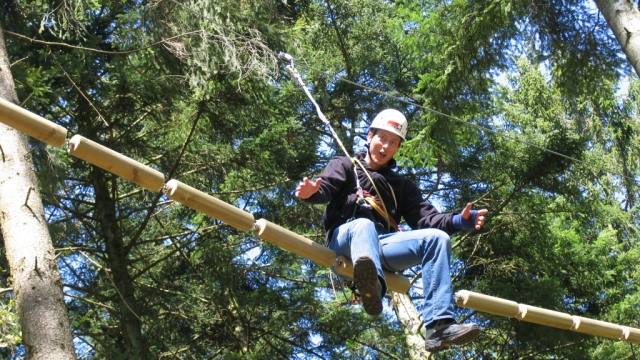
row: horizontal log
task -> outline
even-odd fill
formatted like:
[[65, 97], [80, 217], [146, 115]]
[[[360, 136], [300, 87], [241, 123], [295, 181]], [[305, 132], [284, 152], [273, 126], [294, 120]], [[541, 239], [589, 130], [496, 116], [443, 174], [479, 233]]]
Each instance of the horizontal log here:
[[577, 316], [573, 316], [574, 324], [573, 328], [571, 330], [582, 333], [613, 339], [617, 340], [624, 339], [624, 335], [622, 327], [619, 325], [607, 322], [586, 318]]
[[515, 317], [518, 315], [519, 309], [518, 303], [485, 295], [464, 290], [457, 292], [455, 297], [457, 305], [462, 307], [475, 309], [479, 311], [507, 317]]
[[160, 172], [108, 148], [83, 137], [79, 135], [75, 135], [69, 140], [67, 149], [70, 154], [112, 173], [155, 192], [161, 190], [164, 184], [164, 175]]
[[624, 326], [622, 326], [624, 337], [623, 335], [623, 340], [627, 341], [628, 342], [636, 343], [640, 344], [640, 329], [635, 328], [631, 328]]
[[336, 257], [335, 252], [329, 248], [315, 242], [287, 229], [263, 219], [260, 219], [255, 222], [255, 233], [258, 237], [293, 253], [306, 258], [326, 267], [330, 267], [334, 264]]
[[520, 311], [517, 317], [520, 320], [538, 324], [546, 326], [568, 330], [572, 328], [574, 324], [573, 318], [571, 315], [547, 309], [520, 304]]
[[164, 188], [166, 195], [173, 200], [178, 202], [188, 207], [222, 221], [229, 225], [244, 231], [248, 231], [254, 228], [254, 219], [253, 215], [225, 202], [174, 179], [168, 181]]
[[0, 98], [0, 122], [5, 124], [30, 136], [53, 146], [59, 147], [63, 145], [67, 136], [67, 130], [63, 127], [52, 122], [4, 99]]
[[[255, 232], [258, 237], [291, 252], [315, 262], [326, 267], [333, 267], [334, 271], [340, 275], [349, 278], [353, 278], [353, 266], [351, 260], [343, 256], [336, 257], [336, 253], [332, 250], [324, 246], [280, 226], [272, 223], [264, 219], [258, 219], [255, 224]], [[408, 279], [401, 275], [385, 271], [385, 278], [387, 282], [388, 289], [397, 292], [406, 293], [410, 287], [410, 283]]]
[[[636, 343], [640, 343], [640, 329], [623, 326], [612, 323], [576, 316], [572, 316], [568, 314], [522, 304], [518, 304], [512, 301], [464, 290], [455, 293], [456, 303], [460, 306], [477, 310], [483, 312], [510, 317], [515, 317], [521, 320], [547, 326], [559, 328], [602, 337]], [[513, 316], [514, 304], [518, 307], [519, 311]]]

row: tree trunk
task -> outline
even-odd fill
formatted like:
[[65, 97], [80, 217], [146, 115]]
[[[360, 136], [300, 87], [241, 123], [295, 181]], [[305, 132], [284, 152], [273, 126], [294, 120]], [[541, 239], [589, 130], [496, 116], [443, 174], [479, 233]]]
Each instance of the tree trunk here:
[[423, 359], [427, 359], [430, 354], [425, 348], [425, 338], [421, 335], [423, 326], [420, 316], [408, 294], [402, 294], [393, 292], [392, 303], [393, 308], [406, 336], [407, 342], [409, 349], [410, 359], [414, 360]]
[[112, 196], [105, 172], [97, 167], [93, 167], [90, 176], [94, 188], [95, 198], [95, 215], [99, 222], [100, 237], [104, 242], [106, 251], [108, 255], [108, 265], [110, 270], [107, 276], [111, 277], [112, 283], [116, 288], [118, 303], [121, 331], [123, 338], [123, 350], [127, 358], [146, 359], [148, 355], [146, 342], [142, 333], [142, 323], [138, 303], [135, 297], [135, 289], [133, 281], [128, 272], [128, 265], [125, 253], [122, 232], [119, 226], [116, 213], [116, 202]]
[[594, 0], [598, 8], [601, 12], [622, 48], [628, 60], [632, 65], [640, 77], [640, 12], [634, 1], [624, 0]]
[[[72, 359], [76, 358], [66, 307], [64, 302], [60, 276], [50, 236], [33, 164], [26, 134], [0, 123], [0, 224], [13, 283], [13, 292], [15, 297], [27, 359]], [[1, 26], [0, 28], [0, 97], [17, 104], [17, 99]]]

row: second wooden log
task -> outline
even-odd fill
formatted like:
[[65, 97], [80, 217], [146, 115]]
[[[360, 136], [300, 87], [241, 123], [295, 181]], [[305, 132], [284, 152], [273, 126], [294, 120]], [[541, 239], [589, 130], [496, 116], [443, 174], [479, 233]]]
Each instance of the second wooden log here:
[[136, 161], [104, 146], [94, 142], [79, 135], [76, 135], [68, 141], [67, 151], [72, 155], [86, 161], [103, 169], [137, 184], [155, 192], [161, 190], [164, 184], [164, 175], [160, 172]]

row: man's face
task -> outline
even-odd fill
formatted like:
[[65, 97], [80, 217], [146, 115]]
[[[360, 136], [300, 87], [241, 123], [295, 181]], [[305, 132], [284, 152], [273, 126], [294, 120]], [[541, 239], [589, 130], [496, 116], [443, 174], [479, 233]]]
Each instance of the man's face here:
[[385, 130], [377, 130], [375, 135], [371, 132], [368, 133], [369, 147], [369, 152], [367, 155], [366, 160], [368, 164], [373, 170], [377, 170], [391, 160], [397, 152], [401, 142], [401, 138], [395, 134]]

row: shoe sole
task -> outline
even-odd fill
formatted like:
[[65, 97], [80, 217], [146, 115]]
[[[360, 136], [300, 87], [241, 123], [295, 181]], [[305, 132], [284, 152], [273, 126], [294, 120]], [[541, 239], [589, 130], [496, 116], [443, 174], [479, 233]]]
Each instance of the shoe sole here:
[[479, 336], [480, 332], [480, 328], [478, 327], [472, 329], [466, 333], [456, 338], [445, 341], [441, 341], [437, 342], [433, 341], [430, 348], [427, 342], [426, 349], [429, 353], [434, 353], [445, 349], [452, 345], [462, 345], [470, 342], [474, 340]]
[[377, 271], [373, 260], [367, 257], [356, 259], [354, 266], [354, 280], [356, 288], [359, 290], [364, 309], [370, 315], [377, 315], [382, 312], [383, 308], [381, 297], [376, 288], [378, 281]]

